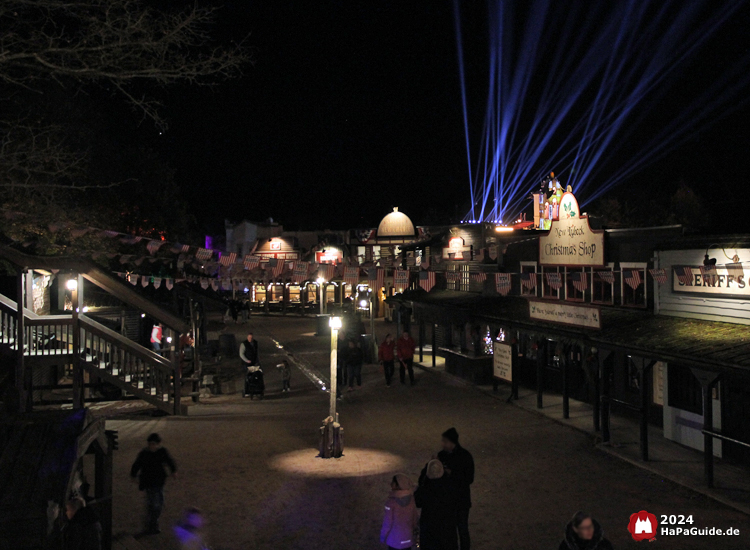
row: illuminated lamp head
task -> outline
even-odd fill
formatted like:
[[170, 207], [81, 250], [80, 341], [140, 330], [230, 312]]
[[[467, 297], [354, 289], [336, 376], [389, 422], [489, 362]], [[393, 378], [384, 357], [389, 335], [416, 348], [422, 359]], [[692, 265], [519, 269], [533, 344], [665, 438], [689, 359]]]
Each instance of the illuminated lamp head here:
[[551, 178], [554, 178], [555, 176], [554, 172], [551, 172], [550, 175]]

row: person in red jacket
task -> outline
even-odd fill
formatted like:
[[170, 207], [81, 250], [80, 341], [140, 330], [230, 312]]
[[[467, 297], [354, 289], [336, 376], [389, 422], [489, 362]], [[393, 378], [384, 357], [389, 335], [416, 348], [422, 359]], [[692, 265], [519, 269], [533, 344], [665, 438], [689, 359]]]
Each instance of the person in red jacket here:
[[391, 334], [387, 334], [384, 341], [380, 345], [378, 353], [378, 359], [384, 371], [387, 387], [391, 387], [391, 383], [395, 368], [394, 366], [395, 362], [395, 341]]
[[396, 347], [397, 357], [400, 363], [400, 369], [399, 371], [401, 384], [405, 384], [405, 371], [408, 370], [411, 385], [413, 386], [415, 382], [413, 368], [413, 359], [416, 346], [408, 331], [404, 331], [402, 335], [397, 342]]

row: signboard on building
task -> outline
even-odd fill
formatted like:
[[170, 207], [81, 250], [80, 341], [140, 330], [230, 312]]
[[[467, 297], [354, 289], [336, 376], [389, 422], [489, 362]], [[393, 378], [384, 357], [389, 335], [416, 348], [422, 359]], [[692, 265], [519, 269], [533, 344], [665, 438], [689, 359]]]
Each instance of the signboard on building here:
[[443, 258], [447, 259], [462, 260], [462, 259], [466, 260], [470, 259], [469, 256], [470, 247], [465, 245], [465, 240], [459, 236], [454, 236], [449, 239], [447, 247], [443, 247]]
[[512, 346], [498, 342], [493, 342], [493, 373], [494, 377], [505, 381], [512, 382]]
[[562, 302], [556, 302], [536, 300], [529, 300], [529, 314], [531, 319], [573, 325], [588, 328], [601, 329], [601, 319], [600, 308], [591, 306], [570, 305]]
[[662, 406], [664, 405], [664, 378], [666, 371], [666, 364], [663, 362], [656, 362], [652, 370], [653, 372], [653, 403]]
[[335, 247], [328, 247], [321, 251], [315, 252], [316, 262], [320, 264], [329, 263], [335, 264], [343, 261], [343, 252], [339, 249]]
[[750, 298], [750, 287], [741, 264], [718, 265], [710, 272], [704, 268], [702, 272], [700, 267], [682, 266], [673, 266], [672, 288], [675, 293], [692, 293], [713, 295], [719, 297], [733, 297]]
[[548, 233], [540, 237], [539, 261], [541, 265], [558, 266], [605, 266], [604, 249], [604, 231], [593, 231], [589, 224], [588, 217], [581, 217], [580, 211], [577, 201], [572, 193], [564, 193], [559, 206], [559, 218], [553, 221]]

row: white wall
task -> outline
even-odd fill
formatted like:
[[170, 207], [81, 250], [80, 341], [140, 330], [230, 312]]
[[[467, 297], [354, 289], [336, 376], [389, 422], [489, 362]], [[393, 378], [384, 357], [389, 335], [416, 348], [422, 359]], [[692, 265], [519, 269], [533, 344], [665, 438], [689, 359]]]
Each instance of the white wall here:
[[[703, 416], [669, 406], [668, 397], [669, 393], [667, 372], [669, 367], [665, 364], [663, 381], [664, 387], [664, 396], [663, 415], [664, 437], [686, 446], [700, 451], [704, 451], [704, 438], [701, 432], [703, 424]], [[721, 428], [721, 403], [719, 399], [712, 399], [713, 407], [713, 428], [719, 432]], [[714, 438], [714, 456], [722, 457], [722, 442]]]
[[[658, 260], [658, 267], [666, 269], [669, 283], [662, 285], [657, 285], [656, 314], [728, 322], [742, 324], [750, 324], [750, 300], [742, 298], [717, 298], [705, 295], [692, 295], [672, 292], [672, 280], [674, 274], [671, 266], [678, 265], [699, 266], [703, 264], [705, 249], [695, 250], [661, 251], [656, 253]], [[721, 265], [729, 262], [720, 248], [709, 250], [709, 255], [717, 259], [717, 263]], [[736, 252], [742, 260], [750, 259], [750, 250], [746, 249], [739, 250], [727, 250], [727, 254], [731, 256]], [[750, 264], [746, 264], [746, 277], [750, 277]]]

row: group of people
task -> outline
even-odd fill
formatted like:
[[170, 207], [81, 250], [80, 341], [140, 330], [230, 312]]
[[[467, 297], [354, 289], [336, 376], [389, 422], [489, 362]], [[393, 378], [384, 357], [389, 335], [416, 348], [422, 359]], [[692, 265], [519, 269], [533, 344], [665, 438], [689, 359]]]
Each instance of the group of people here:
[[458, 433], [454, 427], [442, 433], [442, 450], [426, 464], [421, 473], [416, 487], [406, 474], [396, 474], [391, 481], [391, 492], [386, 502], [384, 518], [380, 538], [390, 549], [399, 550], [411, 549], [419, 541], [420, 550], [470, 550], [470, 540], [468, 521], [471, 504], [471, 485], [474, 480], [474, 462], [471, 453], [460, 445]]
[[240, 300], [232, 299], [225, 300], [227, 305], [227, 312], [236, 325], [240, 322], [240, 318], [243, 324], [247, 322], [250, 315], [250, 303], [249, 299], [245, 298]]
[[387, 387], [391, 387], [391, 385], [395, 370], [395, 362], [399, 361], [399, 375], [401, 384], [405, 384], [406, 374], [407, 370], [411, 386], [415, 384], [413, 364], [416, 344], [408, 331], [404, 331], [397, 341], [393, 338], [391, 334], [387, 334], [384, 340], [379, 347], [378, 352], [378, 360], [382, 367], [385, 377]]

